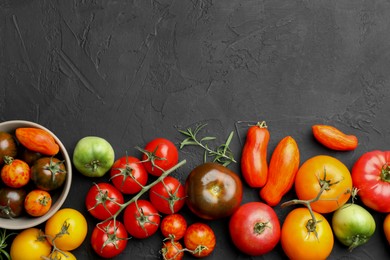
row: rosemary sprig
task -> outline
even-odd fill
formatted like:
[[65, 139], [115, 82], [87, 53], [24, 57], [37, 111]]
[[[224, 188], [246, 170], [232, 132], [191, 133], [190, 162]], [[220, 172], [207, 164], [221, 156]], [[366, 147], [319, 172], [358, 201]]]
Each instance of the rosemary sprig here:
[[228, 137], [225, 143], [219, 146], [214, 150], [210, 148], [207, 142], [216, 139], [216, 137], [212, 137], [208, 136], [204, 137], [199, 140], [197, 136], [200, 130], [208, 124], [202, 124], [196, 126], [194, 130], [187, 128], [187, 130], [180, 130], [178, 131], [187, 137], [180, 144], [180, 149], [184, 148], [183, 147], [192, 145], [195, 146], [199, 146], [204, 149], [204, 162], [207, 162], [207, 157], [214, 157], [213, 162], [216, 162], [226, 166], [233, 162], [236, 163], [234, 156], [229, 146], [232, 140], [234, 132], [232, 131]]

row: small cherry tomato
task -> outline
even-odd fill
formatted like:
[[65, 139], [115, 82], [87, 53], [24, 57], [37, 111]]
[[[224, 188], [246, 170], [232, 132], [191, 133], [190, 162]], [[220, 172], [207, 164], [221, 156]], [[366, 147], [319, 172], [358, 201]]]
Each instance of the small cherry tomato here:
[[170, 238], [175, 240], [175, 241], [179, 240], [184, 237], [187, 227], [187, 223], [185, 219], [182, 215], [178, 214], [170, 214], [172, 215], [168, 215], [163, 218], [160, 227], [161, 231], [165, 239], [166, 238]]
[[128, 239], [128, 235], [124, 226], [120, 221], [109, 220], [104, 222], [97, 225], [92, 232], [91, 239], [91, 244], [94, 251], [100, 256], [104, 258], [112, 258], [118, 255], [126, 249]]
[[125, 194], [134, 194], [140, 191], [144, 185], [146, 185], [148, 178], [148, 174], [145, 169], [143, 165], [138, 158], [133, 157], [129, 156], [124, 156], [115, 161], [110, 171], [110, 179], [116, 188]]
[[202, 223], [199, 222], [192, 224], [188, 227], [184, 236], [184, 243], [185, 247], [189, 250], [192, 255], [199, 258], [206, 257], [212, 253], [216, 245], [216, 238], [214, 232], [209, 225]]
[[171, 176], [167, 176], [160, 182], [156, 184], [150, 189], [149, 194], [149, 198], [151, 202], [156, 208], [160, 212], [166, 214], [171, 214], [176, 213], [183, 207], [185, 203], [185, 199], [186, 195], [184, 186], [180, 182], [179, 180]]
[[52, 135], [47, 130], [36, 128], [17, 128], [15, 132], [16, 137], [21, 144], [28, 149], [34, 151], [50, 156], [56, 155], [59, 151], [59, 146], [56, 142]]
[[29, 165], [25, 162], [24, 161], [7, 156], [5, 156], [4, 159], [5, 164], [1, 170], [1, 178], [4, 183], [5, 184], [9, 187], [14, 188], [20, 188], [24, 186], [29, 182], [30, 178], [30, 169]]
[[184, 251], [182, 246], [180, 242], [176, 241], [166, 241], [168, 242], [163, 242], [163, 245], [161, 251], [162, 256], [164, 260], [179, 260], [183, 259], [184, 255]]
[[42, 190], [31, 190], [27, 195], [24, 201], [24, 207], [27, 213], [32, 216], [35, 217], [42, 216], [48, 212], [51, 207], [52, 203], [52, 199], [50, 194], [46, 191]]
[[145, 200], [138, 200], [130, 204], [125, 208], [124, 213], [124, 224], [128, 233], [132, 236], [136, 238], [141, 239], [149, 237], [155, 233], [158, 229], [160, 224], [160, 217], [157, 210], [149, 201]]
[[88, 211], [91, 215], [100, 220], [105, 220], [111, 217], [120, 209], [120, 204], [124, 204], [124, 198], [122, 194], [119, 190], [109, 183], [101, 182], [102, 183], [95, 184], [91, 187], [87, 193], [85, 200], [85, 204]]
[[178, 150], [176, 146], [169, 140], [164, 138], [157, 138], [147, 143], [144, 149], [140, 149], [143, 153], [142, 158], [145, 168], [151, 175], [157, 176], [161, 176], [163, 172], [171, 168], [178, 163]]

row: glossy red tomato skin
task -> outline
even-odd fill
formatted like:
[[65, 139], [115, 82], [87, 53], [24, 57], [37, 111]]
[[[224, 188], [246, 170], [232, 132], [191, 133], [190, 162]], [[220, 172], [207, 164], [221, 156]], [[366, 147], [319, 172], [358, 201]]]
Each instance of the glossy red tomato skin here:
[[[148, 156], [145, 152], [142, 156], [142, 161], [144, 161], [144, 166], [148, 173], [155, 176], [161, 176], [163, 172], [171, 168], [178, 163], [179, 156], [177, 146], [169, 140], [165, 138], [156, 138], [146, 144], [144, 150], [152, 156]], [[156, 166], [154, 166], [150, 160], [151, 158]]]
[[160, 227], [162, 234], [165, 238], [171, 238], [177, 241], [184, 237], [187, 227], [187, 222], [185, 218], [180, 214], [171, 214], [166, 216], [162, 219]]
[[149, 198], [151, 202], [156, 208], [160, 212], [164, 214], [172, 214], [176, 213], [183, 207], [185, 203], [185, 199], [186, 195], [184, 186], [181, 184], [179, 180], [171, 176], [167, 176], [160, 182], [153, 186], [150, 190], [149, 194]]
[[190, 210], [198, 216], [204, 219], [209, 219], [209, 220], [227, 217], [234, 213], [240, 205], [243, 197], [243, 190], [242, 183], [238, 175], [226, 167], [217, 163], [209, 162], [200, 165], [191, 171], [186, 180], [185, 186], [187, 198], [186, 199], [186, 203]]
[[[104, 258], [112, 258], [118, 255], [124, 251], [127, 245], [128, 235], [126, 230], [122, 222], [118, 221], [109, 220], [98, 224], [93, 230], [91, 236], [91, 244], [94, 251], [100, 256]], [[107, 244], [107, 240], [110, 239], [109, 237], [111, 235], [111, 240], [113, 235], [115, 235], [115, 239]]]
[[[145, 200], [138, 200], [135, 202], [131, 203], [125, 208], [123, 217], [125, 226], [128, 233], [132, 236], [139, 239], [143, 239], [152, 236], [158, 229], [160, 224], [161, 218], [157, 210], [149, 201]], [[137, 209], [137, 204], [139, 209]]]
[[[190, 251], [192, 255], [198, 258], [202, 258], [210, 255], [213, 251], [216, 245], [216, 237], [214, 232], [208, 224], [197, 222], [192, 224], [188, 227], [184, 236], [184, 244], [186, 248]], [[202, 250], [198, 250], [199, 248], [203, 248]]]
[[253, 188], [258, 188], [262, 187], [266, 184], [268, 175], [267, 150], [270, 137], [270, 134], [264, 121], [250, 127], [247, 132], [246, 140], [242, 150], [241, 161], [241, 169], [242, 175], [244, 179], [249, 186]]
[[148, 180], [148, 174], [144, 166], [138, 158], [130, 156], [123, 156], [115, 161], [110, 171], [111, 180], [114, 186], [124, 194], [133, 194], [137, 193], [141, 190], [143, 186], [145, 186]]
[[21, 160], [12, 158], [13, 157], [6, 157], [4, 166], [2, 167], [1, 172], [1, 179], [8, 187], [15, 188], [20, 188], [24, 186], [29, 182], [30, 178], [31, 171], [29, 165], [25, 162]]
[[386, 213], [390, 212], [390, 151], [384, 151], [374, 150], [363, 154], [354, 164], [352, 170], [352, 179], [354, 187], [358, 188], [358, 196], [366, 206], [377, 211]]
[[163, 242], [163, 245], [161, 251], [162, 256], [163, 260], [179, 260], [183, 259], [184, 255], [184, 251], [182, 246], [181, 243], [177, 241], [173, 241], [169, 240], [170, 241]]
[[262, 202], [248, 202], [248, 203], [241, 205], [239, 209], [230, 217], [229, 228], [230, 236], [234, 244], [239, 250], [248, 255], [255, 256], [259, 256], [270, 252], [278, 243], [280, 239], [281, 229], [279, 220], [277, 215], [273, 208]]
[[119, 204], [124, 204], [124, 198], [121, 192], [109, 183], [102, 182], [92, 185], [87, 194], [85, 200], [85, 204], [88, 211], [91, 215], [97, 219], [101, 220], [105, 220], [109, 218], [117, 212], [120, 208]]

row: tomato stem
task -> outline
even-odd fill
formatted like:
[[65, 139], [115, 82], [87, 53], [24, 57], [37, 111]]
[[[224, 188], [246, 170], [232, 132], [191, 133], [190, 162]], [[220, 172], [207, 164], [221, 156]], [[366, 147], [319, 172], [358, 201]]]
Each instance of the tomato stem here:
[[253, 230], [254, 234], [259, 235], [263, 233], [266, 228], [269, 228], [268, 222], [258, 222], [256, 223], [255, 224]]
[[386, 182], [390, 182], [390, 165], [387, 163], [383, 165], [381, 172], [381, 180]]

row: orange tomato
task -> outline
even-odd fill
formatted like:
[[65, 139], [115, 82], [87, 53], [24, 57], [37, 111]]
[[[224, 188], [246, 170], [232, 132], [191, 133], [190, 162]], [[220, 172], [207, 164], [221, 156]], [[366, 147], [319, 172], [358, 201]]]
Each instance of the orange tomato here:
[[318, 155], [309, 159], [301, 165], [296, 176], [295, 183], [295, 189], [297, 196], [300, 200], [310, 200], [316, 198], [324, 184], [329, 186], [325, 189], [318, 200], [311, 203], [311, 206], [314, 211], [321, 213], [329, 213], [336, 210], [347, 202], [351, 195], [352, 187], [352, 180], [350, 172], [346, 166], [339, 160], [333, 157], [325, 155]]
[[27, 195], [25, 199], [24, 204], [25, 209], [28, 214], [35, 217], [44, 215], [48, 212], [52, 204], [52, 201], [51, 196], [47, 191], [41, 190], [31, 190]]
[[22, 231], [16, 236], [11, 245], [10, 252], [11, 259], [16, 260], [23, 260], [28, 259], [35, 260], [44, 259], [41, 257], [47, 257], [50, 255], [52, 247], [46, 239], [43, 232], [37, 228], [29, 228]]
[[340, 151], [348, 151], [356, 149], [358, 145], [358, 140], [356, 136], [352, 135], [348, 135], [342, 132], [338, 129], [332, 126], [326, 125], [312, 125], [312, 131], [314, 136], [316, 140], [322, 144], [330, 149]]
[[390, 244], [390, 213], [388, 214], [387, 214], [383, 223], [383, 228], [385, 236], [389, 244]]
[[51, 156], [57, 154], [59, 151], [59, 146], [56, 142], [52, 135], [47, 131], [42, 129], [36, 128], [16, 128], [15, 134], [19, 142], [24, 146], [30, 150]]
[[314, 259], [318, 260], [325, 259], [329, 256], [333, 248], [334, 243], [334, 239], [331, 227], [329, 223], [324, 216], [316, 212], [313, 212], [317, 223], [313, 226], [312, 216], [307, 208], [297, 208], [288, 213], [282, 226], [281, 235], [281, 243], [283, 250], [289, 259], [309, 260]]

